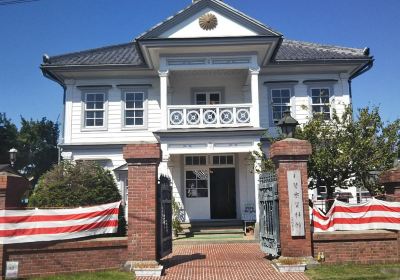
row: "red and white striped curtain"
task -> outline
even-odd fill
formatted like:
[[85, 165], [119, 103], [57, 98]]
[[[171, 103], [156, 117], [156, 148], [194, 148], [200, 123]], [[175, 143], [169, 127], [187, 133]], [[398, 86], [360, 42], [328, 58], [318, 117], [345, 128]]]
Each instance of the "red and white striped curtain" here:
[[112, 233], [116, 233], [118, 226], [118, 217], [119, 207], [121, 202], [116, 202], [90, 207], [86, 207], [70, 209], [44, 209], [22, 210], [0, 210], [0, 244], [26, 243], [30, 242], [49, 241], [69, 239]]
[[325, 214], [314, 206], [312, 213], [313, 224], [314, 232], [346, 231], [353, 230], [387, 229], [392, 230], [400, 230], [400, 202], [387, 202], [373, 198], [373, 199], [367, 202], [359, 204], [349, 204], [336, 200], [327, 214]]

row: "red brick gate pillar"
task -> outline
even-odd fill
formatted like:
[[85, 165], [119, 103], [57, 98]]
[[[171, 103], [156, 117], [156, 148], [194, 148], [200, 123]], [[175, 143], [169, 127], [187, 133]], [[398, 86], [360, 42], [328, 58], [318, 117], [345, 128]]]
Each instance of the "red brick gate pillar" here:
[[278, 186], [279, 204], [280, 233], [281, 251], [281, 255], [285, 257], [312, 257], [312, 250], [309, 213], [308, 198], [308, 184], [307, 163], [308, 157], [312, 154], [311, 144], [307, 141], [290, 138], [276, 142], [270, 146], [270, 156], [276, 165]]
[[[2, 170], [0, 170], [0, 210], [8, 208], [18, 208], [23, 206], [21, 200], [26, 192], [30, 187], [29, 181], [25, 178], [19, 175], [16, 171], [9, 167], [6, 167]], [[0, 279], [4, 279], [5, 274], [6, 258], [6, 251], [4, 245], [0, 244]]]
[[128, 261], [157, 261], [157, 199], [156, 194], [158, 175], [158, 166], [160, 161], [161, 155], [160, 145], [155, 143], [149, 144], [144, 144], [132, 144], [126, 145], [123, 149], [123, 155], [128, 164]]
[[395, 201], [400, 202], [400, 167], [397, 167], [384, 172], [380, 175], [380, 182], [384, 185], [387, 196], [386, 200], [389, 201]]

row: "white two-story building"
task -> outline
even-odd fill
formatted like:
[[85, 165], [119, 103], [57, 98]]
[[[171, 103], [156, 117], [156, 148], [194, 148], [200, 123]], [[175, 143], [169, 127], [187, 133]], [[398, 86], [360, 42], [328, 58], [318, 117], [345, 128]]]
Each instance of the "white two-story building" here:
[[339, 113], [345, 105], [351, 103], [350, 81], [371, 67], [373, 61], [367, 49], [361, 49], [324, 45], [286, 39], [283, 35], [221, 1], [213, 0], [193, 1], [190, 6], [127, 43], [54, 56], [45, 56], [41, 67], [45, 76], [64, 87], [64, 117], [61, 148], [63, 158], [71, 160], [95, 160], [114, 172], [124, 195], [127, 178], [127, 168], [122, 153], [123, 145], [135, 142], [160, 142], [162, 149], [162, 162], [159, 168], [160, 173], [168, 174], [173, 180], [174, 196], [182, 205], [187, 220], [240, 219], [246, 207], [256, 207], [257, 177], [249, 160], [249, 153], [257, 149], [265, 130], [275, 131], [275, 125], [285, 110], [290, 109], [291, 115], [301, 123], [305, 123], [316, 112], [324, 114], [328, 119], [335, 108]]

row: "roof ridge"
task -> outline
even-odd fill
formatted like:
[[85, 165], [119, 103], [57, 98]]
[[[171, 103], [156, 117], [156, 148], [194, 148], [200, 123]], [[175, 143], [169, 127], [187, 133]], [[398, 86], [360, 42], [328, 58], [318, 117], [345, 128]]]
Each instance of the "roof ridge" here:
[[140, 38], [146, 34], [153, 31], [154, 30], [166, 22], [170, 20], [180, 14], [184, 12], [197, 3], [198, 2], [192, 2], [191, 4], [180, 10], [174, 14], [170, 16], [153, 26], [149, 29], [143, 32], [137, 36], [135, 40]]
[[363, 53], [363, 48], [356, 48], [340, 46], [337, 45], [323, 44], [311, 42], [296, 40], [289, 39], [285, 39], [284, 38], [283, 43], [292, 43], [308, 47], [316, 47], [333, 49], [334, 48], [347, 51], [355, 51]]
[[122, 43], [113, 45], [109, 45], [101, 47], [93, 48], [80, 51], [76, 51], [70, 52], [63, 54], [56, 55], [52, 56], [50, 56], [50, 59], [54, 59], [64, 57], [70, 56], [72, 55], [85, 54], [93, 52], [101, 51], [102, 50], [106, 50], [114, 48], [122, 47], [123, 46], [127, 46], [131, 44], [133, 45], [135, 42], [135, 40], [127, 43]]

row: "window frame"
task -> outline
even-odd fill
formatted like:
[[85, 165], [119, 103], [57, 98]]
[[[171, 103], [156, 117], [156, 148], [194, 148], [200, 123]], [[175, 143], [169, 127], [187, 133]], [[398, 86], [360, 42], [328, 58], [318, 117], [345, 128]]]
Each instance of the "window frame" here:
[[[120, 87], [121, 93], [121, 130], [143, 130], [147, 129], [148, 121], [148, 88], [146, 87]], [[143, 124], [141, 125], [126, 125], [126, 94], [128, 93], [143, 93]], [[132, 111], [136, 111], [136, 109], [127, 109]]]
[[[270, 91], [270, 98], [271, 116], [271, 121], [274, 126], [276, 126], [277, 123], [275, 123], [274, 116], [274, 107], [289, 107], [290, 112], [292, 112], [292, 99], [291, 101], [292, 95], [292, 90], [288, 87], [283, 87], [279, 88], [272, 88]], [[289, 102], [287, 103], [278, 103], [275, 105], [273, 101], [273, 92], [276, 91], [280, 91], [281, 96], [280, 97], [282, 100], [282, 91], [284, 90], [288, 90], [289, 92]], [[278, 123], [281, 118], [282, 120], [283, 114], [284, 113], [282, 110], [282, 115], [280, 119], [277, 120]]]
[[[185, 168], [184, 171], [184, 198], [187, 199], [199, 199], [197, 198], [204, 199], [210, 199], [210, 177], [209, 168], [206, 166], [192, 166], [189, 168]], [[187, 176], [187, 172], [194, 172], [197, 171], [205, 171], [207, 176], [206, 182], [207, 180], [207, 187], [198, 188], [198, 181], [203, 181], [205, 180], [201, 180], [196, 177], [195, 179], [188, 179]], [[196, 189], [207, 190], [207, 196], [188, 196], [188, 189]], [[188, 180], [191, 181], [195, 181], [196, 183], [196, 187], [194, 188], [188, 188], [187, 185]]]
[[334, 96], [334, 87], [332, 83], [313, 83], [308, 85], [308, 89], [309, 107], [309, 117], [312, 118], [314, 117], [313, 108], [313, 106], [322, 106], [327, 105], [323, 103], [319, 103], [314, 105], [312, 98], [312, 91], [316, 89], [328, 89], [329, 93], [329, 103], [327, 104], [329, 107], [329, 119], [333, 118], [332, 117], [333, 109], [333, 101], [332, 103]]
[[293, 84], [285, 83], [279, 83], [277, 84], [271, 85], [267, 85], [268, 89], [268, 109], [269, 123], [270, 127], [276, 127], [276, 125], [273, 118], [273, 108], [272, 91], [275, 90], [289, 90], [289, 106], [292, 118], [296, 118], [296, 113], [294, 101], [295, 97], [295, 93], [294, 86]]
[[[192, 103], [192, 105], [205, 106], [219, 105], [224, 104], [224, 100], [225, 92], [224, 87], [197, 87], [191, 89]], [[210, 94], [214, 94], [216, 93], [220, 94], [219, 95], [219, 104], [209, 104], [210, 96]], [[197, 94], [206, 94], [206, 104], [196, 104], [197, 96]]]
[[[108, 100], [109, 90], [112, 86], [77, 86], [81, 91], [81, 131], [104, 131], [108, 130]], [[88, 112], [86, 108], [87, 102], [87, 94], [103, 94], [104, 99], [103, 102], [103, 126], [86, 126], [86, 113]]]

